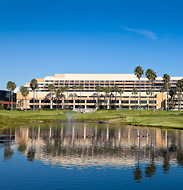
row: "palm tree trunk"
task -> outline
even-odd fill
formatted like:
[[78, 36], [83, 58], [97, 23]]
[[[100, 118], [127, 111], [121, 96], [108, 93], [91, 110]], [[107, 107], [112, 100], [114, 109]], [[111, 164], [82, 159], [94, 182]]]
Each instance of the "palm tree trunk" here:
[[13, 92], [11, 90], [11, 112], [13, 109]]
[[10, 101], [11, 91], [9, 89], [9, 110], [10, 108]]
[[27, 107], [26, 96], [25, 97], [25, 111], [27, 111]]
[[141, 86], [140, 77], [139, 80], [139, 99], [140, 111], [140, 115], [141, 113]]
[[169, 91], [168, 93], [169, 89], [168, 91], [168, 84], [167, 86], [167, 111], [169, 111], [169, 104], [168, 95]]
[[33, 90], [33, 112], [35, 109], [35, 90]]

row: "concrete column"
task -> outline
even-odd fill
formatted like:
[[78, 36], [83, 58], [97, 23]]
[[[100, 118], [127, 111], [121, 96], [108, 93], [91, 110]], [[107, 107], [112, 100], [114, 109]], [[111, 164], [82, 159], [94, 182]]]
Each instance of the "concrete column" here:
[[27, 100], [27, 108], [30, 109], [30, 105], [28, 104], [30, 104], [30, 100]]
[[119, 100], [119, 107], [123, 107], [121, 105], [121, 100]]
[[107, 109], [109, 109], [109, 100], [107, 100]]
[[39, 100], [39, 109], [41, 109], [41, 100]]
[[53, 100], [50, 100], [50, 109], [53, 109]]
[[87, 108], [87, 104], [86, 106], [87, 100], [85, 100], [85, 106], [84, 104], [85, 111]]
[[75, 109], [75, 98], [73, 101], [73, 109]]

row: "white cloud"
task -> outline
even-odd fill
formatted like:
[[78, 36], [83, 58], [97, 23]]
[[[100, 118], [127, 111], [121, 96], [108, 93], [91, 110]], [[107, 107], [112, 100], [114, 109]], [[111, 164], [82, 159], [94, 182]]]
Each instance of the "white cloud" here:
[[148, 30], [139, 29], [135, 29], [131, 28], [121, 25], [121, 28], [127, 31], [140, 34], [146, 37], [154, 40], [157, 39], [157, 35], [153, 32]]

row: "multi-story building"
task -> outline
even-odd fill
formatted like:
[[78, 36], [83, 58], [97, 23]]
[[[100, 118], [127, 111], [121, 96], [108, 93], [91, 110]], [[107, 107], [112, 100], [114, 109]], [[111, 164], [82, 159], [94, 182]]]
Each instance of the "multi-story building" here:
[[[114, 108], [124, 108], [129, 109], [137, 107], [150, 108], [154, 107], [157, 109], [165, 109], [166, 105], [166, 92], [162, 94], [160, 90], [163, 86], [163, 81], [162, 77], [158, 77], [155, 82], [153, 86], [152, 85], [147, 78], [141, 78], [141, 101], [139, 98], [139, 94], [134, 94], [133, 89], [139, 89], [139, 81], [137, 77], [133, 74], [55, 74], [55, 76], [47, 76], [41, 79], [37, 79], [38, 84], [38, 88], [35, 92], [35, 106], [40, 109], [45, 108], [57, 109], [58, 108], [64, 109], [68, 108], [72, 109], [83, 108], [98, 108], [102, 109], [107, 108], [107, 109]], [[24, 109], [24, 108], [31, 109], [33, 108], [33, 92], [30, 87], [30, 83], [26, 83], [25, 86], [29, 88], [29, 94], [26, 98], [26, 101], [19, 91], [17, 94], [17, 107]], [[123, 93], [113, 92], [96, 92], [96, 86], [105, 87], [111, 87], [118, 86], [118, 88], [123, 90]], [[48, 88], [48, 84], [54, 84], [56, 90], [58, 90], [60, 87], [67, 86], [68, 90], [65, 92], [61, 92], [59, 96], [56, 97], [55, 93], [51, 93]], [[171, 77], [170, 83], [172, 88], [176, 88], [176, 84], [177, 80], [183, 79], [180, 77]], [[148, 93], [148, 89], [153, 89], [153, 93], [149, 95]], [[73, 86], [77, 87], [81, 86], [84, 88], [73, 88]]]

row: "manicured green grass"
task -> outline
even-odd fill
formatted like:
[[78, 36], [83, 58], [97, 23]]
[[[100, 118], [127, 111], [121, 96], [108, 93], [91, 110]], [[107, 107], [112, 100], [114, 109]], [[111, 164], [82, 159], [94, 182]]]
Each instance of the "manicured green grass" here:
[[12, 111], [0, 110], [0, 127], [17, 126], [34, 122], [36, 123], [41, 122], [46, 122], [67, 121], [67, 117], [71, 117], [74, 122], [74, 120], [87, 121], [107, 121], [112, 123], [114, 122], [121, 123], [125, 123], [130, 125], [149, 126], [157, 127], [178, 128], [183, 128], [183, 113], [176, 112], [172, 111], [167, 112], [165, 111], [157, 111], [153, 115], [151, 111], [143, 111], [140, 115], [138, 110], [99, 110], [93, 113], [77, 113], [70, 111], [62, 110], [56, 111], [34, 111], [36, 112], [30, 111], [15, 111], [17, 110]]

